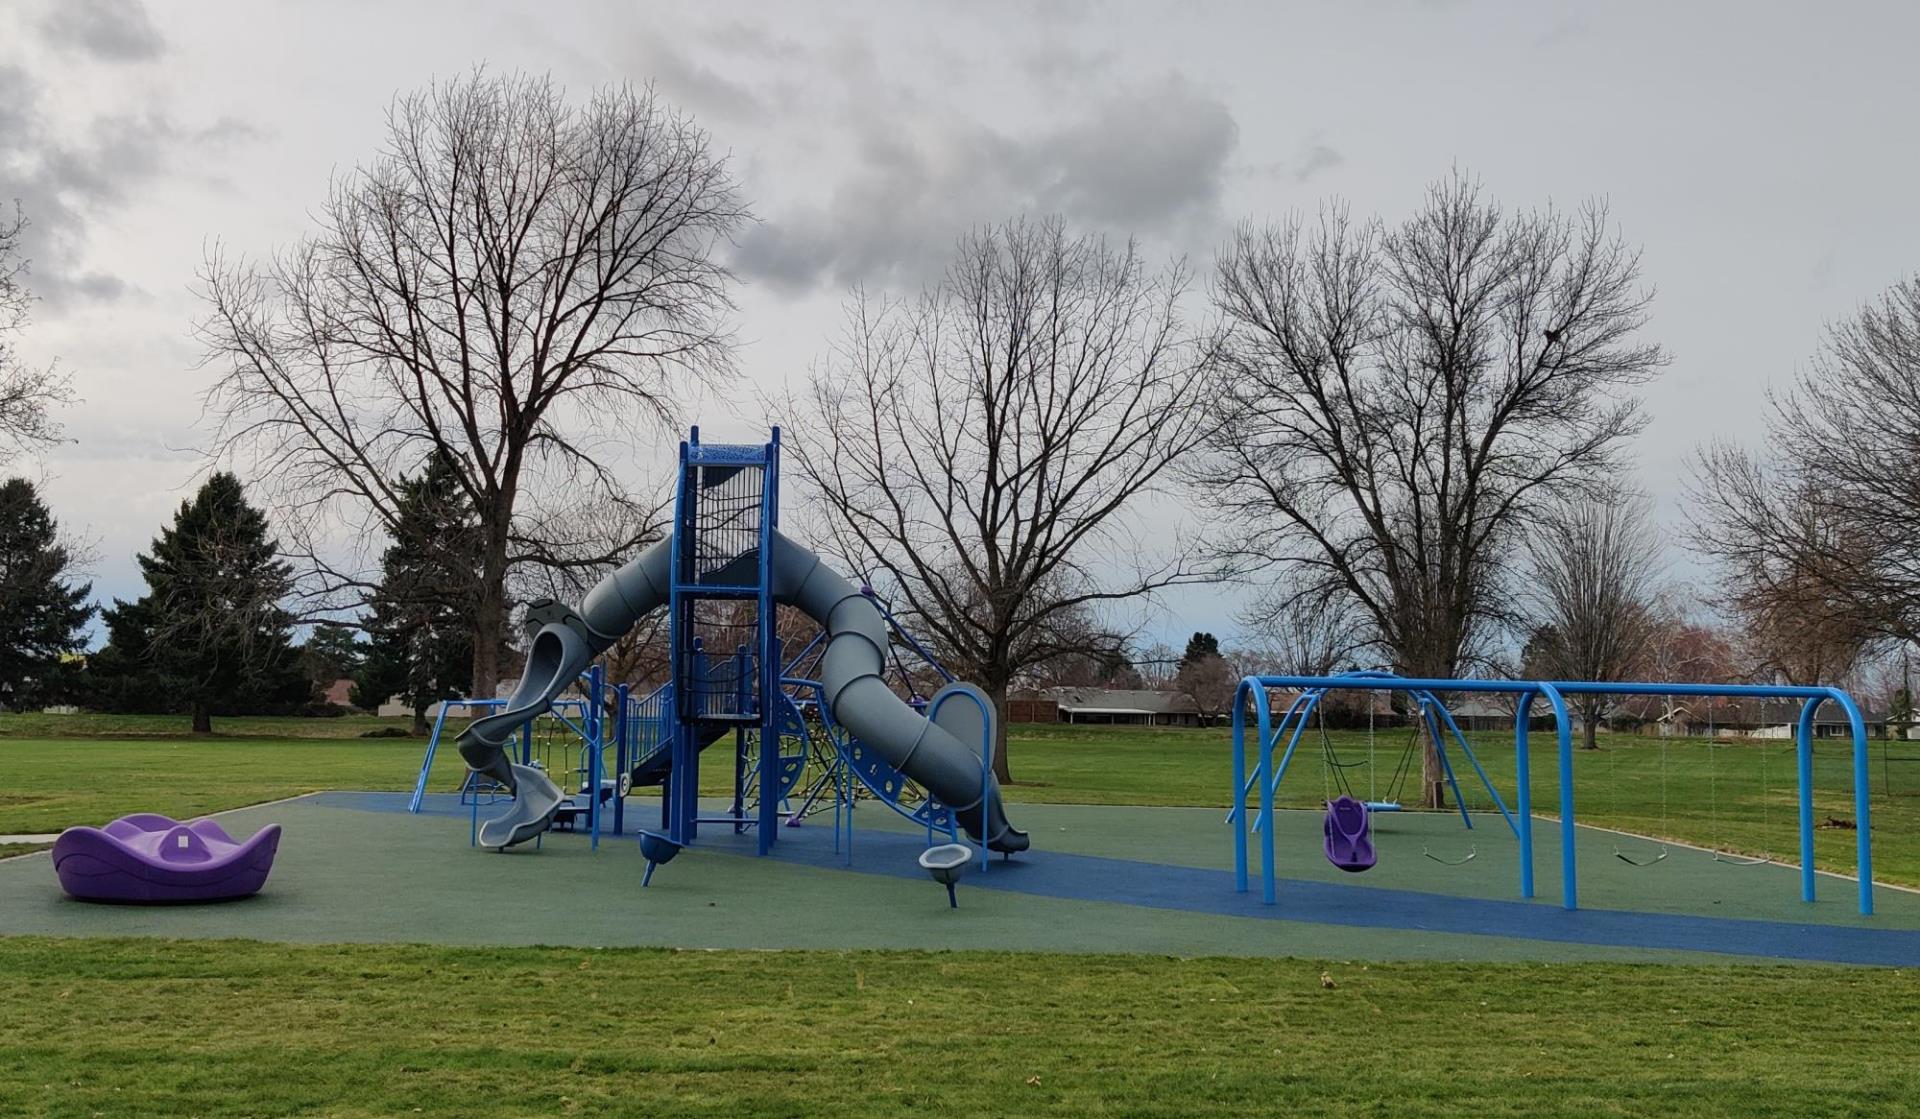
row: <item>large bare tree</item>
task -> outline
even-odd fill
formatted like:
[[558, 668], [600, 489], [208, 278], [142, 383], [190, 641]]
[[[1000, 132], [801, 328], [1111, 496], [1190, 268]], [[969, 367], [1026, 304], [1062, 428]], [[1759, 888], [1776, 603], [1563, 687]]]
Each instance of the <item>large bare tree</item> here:
[[0, 464], [8, 461], [19, 452], [43, 447], [58, 440], [61, 428], [51, 415], [53, 409], [72, 400], [69, 379], [54, 365], [29, 364], [18, 352], [15, 339], [25, 329], [34, 298], [26, 282], [29, 261], [22, 255], [20, 237], [27, 224], [16, 205], [12, 217], [0, 216]]
[[[1651, 297], [1640, 285], [1638, 256], [1610, 227], [1604, 205], [1592, 202], [1576, 213], [1505, 211], [1458, 175], [1432, 186], [1419, 210], [1397, 226], [1351, 219], [1342, 205], [1326, 206], [1316, 224], [1297, 219], [1238, 231], [1220, 256], [1213, 293], [1224, 322], [1208, 449], [1190, 472], [1204, 503], [1221, 514], [1221, 550], [1242, 567], [1279, 566], [1299, 580], [1295, 596], [1339, 597], [1400, 673], [1431, 677], [1457, 676], [1511, 621], [1507, 576], [1520, 532], [1543, 508], [1608, 480], [1642, 418], [1628, 390], [1654, 376], [1666, 359], [1658, 345], [1642, 340]], [[1427, 806], [1443, 804], [1438, 758], [1429, 742], [1423, 776]]]
[[[1364, 649], [1376, 644], [1368, 638], [1364, 622], [1351, 616], [1346, 598], [1300, 584], [1300, 574], [1282, 572], [1246, 609], [1239, 620], [1242, 629], [1249, 637], [1234, 657], [1245, 671], [1263, 674], [1319, 676], [1330, 675]], [[1330, 693], [1329, 699], [1338, 699], [1341, 693]]]
[[[1719, 562], [1736, 607], [1745, 604], [1748, 613], [1797, 615], [1796, 626], [1816, 626], [1839, 654], [1862, 631], [1904, 642], [1920, 641], [1920, 550], [1914, 546], [1913, 524], [1920, 522], [1920, 276], [1897, 283], [1877, 300], [1830, 328], [1816, 355], [1789, 390], [1773, 397], [1764, 456], [1724, 443], [1705, 448], [1695, 465], [1691, 487], [1698, 549]], [[1827, 655], [1820, 665], [1800, 664], [1797, 673], [1845, 671], [1837, 658]]]
[[[1695, 478], [1695, 510], [1718, 518], [1696, 537], [1696, 549], [1720, 561], [1722, 581], [1714, 602], [1737, 623], [1746, 674], [1805, 684], [1842, 684], [1878, 645], [1904, 636], [1903, 626], [1909, 622], [1883, 586], [1868, 581], [1867, 571], [1885, 573], [1905, 557], [1881, 564], [1854, 552], [1869, 541], [1856, 542], [1838, 503], [1812, 489], [1812, 480], [1769, 473], [1742, 453], [1723, 445], [1709, 449], [1702, 461], [1726, 487], [1708, 498]], [[1746, 495], [1737, 507], [1749, 518], [1759, 514], [1767, 548], [1756, 548], [1736, 536], [1747, 528], [1725, 518], [1729, 498]]]
[[336, 179], [310, 236], [258, 264], [212, 257], [204, 273], [203, 338], [218, 379], [208, 396], [218, 451], [246, 465], [271, 496], [321, 596], [364, 590], [364, 576], [328, 558], [331, 539], [395, 521], [399, 482], [435, 454], [446, 455], [480, 519], [484, 543], [474, 599], [474, 689], [485, 694], [495, 686], [509, 611], [508, 574], [523, 565], [589, 566], [610, 561], [657, 527], [640, 517], [634, 537], [606, 549], [583, 548], [569, 508], [630, 501], [616, 456], [653, 422], [668, 420], [687, 391], [730, 371], [730, 280], [715, 252], [748, 218], [727, 165], [704, 131], [645, 89], [609, 86], [577, 105], [545, 78], [477, 72], [396, 99], [389, 112], [387, 145], [372, 161]]
[[[1578, 499], [1547, 517], [1528, 537], [1528, 560], [1523, 607], [1532, 631], [1525, 648], [1529, 676], [1585, 681], [1622, 680], [1644, 666], [1659, 628], [1657, 584], [1664, 566], [1662, 544], [1642, 498], [1620, 492]], [[1601, 695], [1576, 695], [1572, 701], [1582, 721], [1585, 748], [1597, 749], [1597, 728], [1608, 701]]]
[[[1189, 276], [1181, 264], [1150, 270], [1134, 246], [1071, 233], [1048, 218], [982, 229], [962, 238], [944, 279], [913, 300], [891, 301], [856, 295], [848, 309], [846, 331], [789, 408], [798, 420], [793, 448], [799, 470], [823, 501], [833, 547], [851, 562], [882, 577], [917, 626], [1004, 710], [1008, 688], [1023, 670], [1069, 652], [1105, 652], [1100, 627], [1084, 624], [1089, 611], [1207, 576], [1162, 522], [1149, 542], [1133, 512], [1203, 431], [1204, 358], [1182, 317]], [[1002, 780], [1009, 779], [1004, 737], [995, 759]]]

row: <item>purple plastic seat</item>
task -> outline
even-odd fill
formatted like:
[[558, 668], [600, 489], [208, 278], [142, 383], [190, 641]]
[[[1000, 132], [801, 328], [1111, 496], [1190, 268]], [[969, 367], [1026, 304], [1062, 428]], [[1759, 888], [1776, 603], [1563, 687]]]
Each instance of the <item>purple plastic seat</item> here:
[[1324, 823], [1324, 847], [1326, 856], [1331, 863], [1344, 871], [1357, 873], [1372, 868], [1378, 859], [1370, 834], [1370, 814], [1365, 804], [1354, 798], [1343, 795], [1328, 803]]
[[117, 819], [104, 828], [72, 827], [61, 833], [53, 847], [55, 869], [64, 890], [75, 898], [94, 901], [152, 904], [212, 901], [249, 896], [261, 890], [271, 869], [281, 834], [279, 825], [269, 825], [241, 844], [209, 817], [183, 823], [158, 814], [136, 814]]

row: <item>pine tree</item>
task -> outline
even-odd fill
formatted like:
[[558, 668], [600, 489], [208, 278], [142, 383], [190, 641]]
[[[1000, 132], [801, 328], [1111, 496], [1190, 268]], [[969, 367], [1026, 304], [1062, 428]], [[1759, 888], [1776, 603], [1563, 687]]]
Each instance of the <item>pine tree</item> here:
[[300, 648], [303, 668], [316, 689], [323, 693], [338, 680], [356, 678], [364, 663], [367, 650], [353, 628], [334, 622], [322, 622], [315, 625]]
[[137, 556], [149, 592], [133, 603], [118, 601], [105, 612], [110, 641], [91, 667], [98, 680], [96, 703], [118, 710], [191, 712], [194, 732], [209, 733], [213, 714], [292, 712], [311, 700], [314, 692], [291, 640], [291, 618], [279, 604], [291, 589], [290, 567], [280, 560], [264, 514], [248, 504], [240, 480], [225, 472], [214, 474], [154, 542], [150, 553]]
[[1184, 669], [1198, 661], [1211, 657], [1220, 657], [1220, 646], [1217, 638], [1209, 632], [1196, 632], [1190, 637], [1179, 664], [1180, 669]]
[[0, 705], [17, 712], [41, 707], [70, 698], [76, 683], [75, 665], [70, 658], [85, 646], [84, 627], [94, 611], [87, 603], [92, 584], [73, 582], [73, 552], [59, 541], [58, 525], [31, 482], [17, 478], [0, 483]]
[[442, 700], [465, 696], [472, 680], [472, 617], [481, 569], [482, 536], [478, 520], [451, 463], [436, 455], [418, 479], [403, 482], [392, 541], [382, 557], [382, 580], [372, 599], [366, 626], [371, 640], [352, 696], [356, 706], [374, 707], [396, 696], [413, 710], [416, 731], [425, 732], [427, 707]]

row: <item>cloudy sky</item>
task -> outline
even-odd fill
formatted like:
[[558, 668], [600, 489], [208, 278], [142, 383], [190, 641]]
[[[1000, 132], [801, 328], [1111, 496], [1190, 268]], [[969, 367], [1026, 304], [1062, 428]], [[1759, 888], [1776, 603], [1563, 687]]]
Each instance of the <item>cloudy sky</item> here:
[[[1360, 213], [1406, 214], [1426, 183], [1460, 166], [1508, 205], [1566, 204], [1603, 195], [1657, 290], [1652, 333], [1676, 360], [1645, 398], [1654, 421], [1638, 449], [1639, 475], [1680, 537], [1676, 500], [1686, 454], [1706, 437], [1755, 438], [1767, 387], [1792, 377], [1828, 323], [1920, 266], [1920, 147], [1912, 140], [1920, 5], [1707, 3], [1051, 4], [274, 3], [13, 0], [0, 8], [0, 197], [18, 196], [32, 221], [33, 285], [44, 298], [25, 349], [69, 368], [84, 402], [63, 415], [72, 441], [38, 464], [60, 518], [98, 543], [98, 590], [130, 598], [140, 587], [132, 558], [196, 482], [199, 396], [209, 381], [191, 337], [194, 273], [212, 240], [251, 254], [300, 236], [331, 175], [371, 156], [392, 94], [477, 65], [547, 72], [580, 93], [601, 82], [652, 81], [729, 148], [760, 220], [736, 247], [746, 376], [767, 389], [802, 375], [836, 322], [849, 283], [913, 285], [936, 273], [958, 230], [1025, 211], [1059, 211], [1079, 226], [1137, 234], [1156, 252], [1186, 254], [1202, 267], [1233, 221], [1283, 215], [1340, 195]], [[1240, 591], [1186, 592], [1150, 624], [1155, 632], [1228, 631]], [[709, 431], [751, 437], [756, 417], [713, 400], [692, 410]]]

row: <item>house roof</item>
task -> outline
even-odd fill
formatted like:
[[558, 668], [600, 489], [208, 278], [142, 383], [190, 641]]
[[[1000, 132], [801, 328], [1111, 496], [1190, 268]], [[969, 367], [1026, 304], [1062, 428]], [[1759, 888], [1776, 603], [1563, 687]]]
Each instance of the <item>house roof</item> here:
[[1058, 688], [1049, 690], [1048, 695], [1063, 710], [1073, 714], [1102, 715], [1159, 715], [1177, 713], [1193, 713], [1195, 709], [1190, 699], [1181, 693], [1151, 689]]

